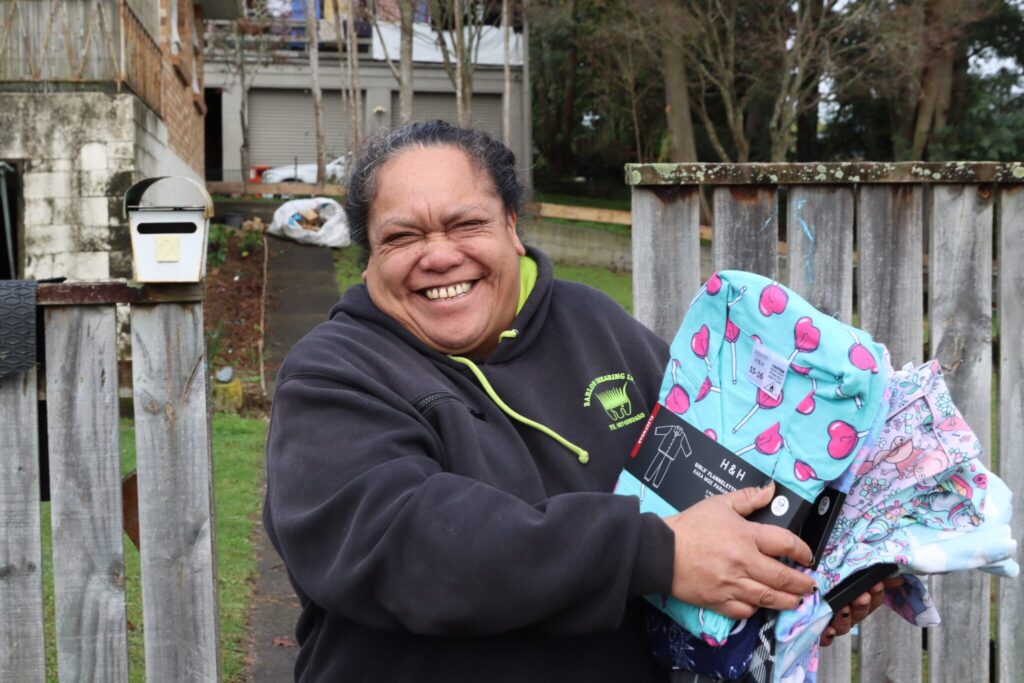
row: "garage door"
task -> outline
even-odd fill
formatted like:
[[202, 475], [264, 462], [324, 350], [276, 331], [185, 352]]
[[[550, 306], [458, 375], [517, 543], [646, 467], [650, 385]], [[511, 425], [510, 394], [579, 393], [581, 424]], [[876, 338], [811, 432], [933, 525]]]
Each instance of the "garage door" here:
[[[455, 93], [415, 93], [413, 97], [413, 121], [440, 119], [454, 123], [457, 123], [457, 112]], [[486, 131], [500, 139], [502, 126], [501, 95], [489, 95], [473, 95], [471, 113], [472, 125]], [[392, 91], [392, 127], [398, 126], [400, 111], [398, 91]]]
[[[316, 157], [314, 112], [311, 92], [307, 90], [262, 90], [254, 89], [249, 92], [250, 112], [250, 138], [252, 164], [280, 165], [296, 162], [301, 163], [314, 162]], [[326, 151], [328, 160], [341, 155], [347, 150], [351, 142], [350, 132], [351, 128], [350, 116], [343, 114], [341, 94], [337, 92], [325, 92], [323, 96]]]

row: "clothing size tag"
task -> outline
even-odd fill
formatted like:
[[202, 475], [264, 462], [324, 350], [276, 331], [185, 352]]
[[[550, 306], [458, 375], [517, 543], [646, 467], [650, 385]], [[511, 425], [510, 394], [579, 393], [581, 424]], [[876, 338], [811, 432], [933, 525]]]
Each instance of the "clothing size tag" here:
[[755, 344], [747, 372], [747, 378], [773, 399], [778, 399], [788, 372], [789, 364], [787, 360], [761, 344]]

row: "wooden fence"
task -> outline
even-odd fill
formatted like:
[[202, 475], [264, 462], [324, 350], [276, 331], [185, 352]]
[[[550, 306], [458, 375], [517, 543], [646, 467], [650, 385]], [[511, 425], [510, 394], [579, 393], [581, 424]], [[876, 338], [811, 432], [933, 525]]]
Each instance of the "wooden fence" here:
[[[712, 268], [750, 270], [783, 282], [824, 311], [856, 323], [889, 347], [894, 366], [938, 357], [957, 405], [985, 445], [985, 459], [1016, 493], [1024, 491], [1024, 209], [1024, 164], [970, 163], [932, 164], [686, 164], [629, 165], [625, 175], [633, 196], [634, 315], [668, 340], [673, 336], [700, 282], [699, 187], [710, 193], [714, 218], [711, 234]], [[931, 590], [945, 623], [924, 633], [883, 608], [860, 627], [859, 652], [851, 653], [851, 637], [842, 638], [823, 651], [821, 683], [851, 682], [856, 665], [863, 683], [921, 681], [925, 669], [930, 683], [989, 682], [991, 672], [1000, 683], [1019, 681], [1024, 670], [1024, 596], [1021, 579], [999, 579], [974, 571], [931, 578]], [[1024, 500], [1018, 498], [1013, 520], [1015, 538], [1024, 539]], [[787, 268], [779, 270], [778, 245], [782, 220], [788, 243]], [[993, 263], [997, 264], [998, 286], [993, 286]], [[990, 605], [994, 605], [995, 626], [990, 626]], [[993, 359], [994, 335], [1001, 352]]]
[[[44, 436], [48, 440], [56, 646], [59, 680], [128, 681], [117, 380], [117, 330], [115, 304], [130, 303], [146, 679], [152, 681], [215, 681], [219, 674], [210, 439], [202, 313], [201, 286], [129, 286], [119, 282], [70, 285], [39, 285], [37, 305], [43, 309], [45, 348], [38, 375], [35, 369], [0, 380], [0, 637], [0, 680], [36, 682], [45, 680], [43, 590], [41, 541], [39, 448]], [[38, 433], [37, 400], [45, 393], [46, 436]]]

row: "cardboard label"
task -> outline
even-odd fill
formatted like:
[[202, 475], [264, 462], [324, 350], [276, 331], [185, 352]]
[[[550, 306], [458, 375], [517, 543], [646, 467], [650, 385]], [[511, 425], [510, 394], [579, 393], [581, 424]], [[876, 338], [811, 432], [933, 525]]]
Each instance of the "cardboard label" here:
[[785, 381], [789, 366], [788, 361], [761, 344], [755, 344], [747, 371], [747, 378], [763, 391], [774, 399], [778, 399]]
[[[732, 492], [742, 487], [762, 486], [771, 481], [770, 477], [658, 403], [625, 468], [644, 486], [677, 510], [683, 510], [710, 496]], [[776, 483], [776, 495], [771, 504], [753, 513], [748, 519], [797, 531], [813, 505], [780, 483]]]
[[176, 235], [156, 235], [156, 260], [159, 262], [178, 262], [180, 259], [180, 238]]

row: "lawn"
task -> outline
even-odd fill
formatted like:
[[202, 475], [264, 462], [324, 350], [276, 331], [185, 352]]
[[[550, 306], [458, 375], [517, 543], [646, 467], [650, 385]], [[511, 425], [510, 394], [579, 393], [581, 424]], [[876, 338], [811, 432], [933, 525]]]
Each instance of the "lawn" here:
[[[245, 681], [246, 635], [246, 616], [251, 597], [256, 565], [256, 550], [253, 542], [257, 516], [262, 501], [262, 475], [266, 422], [262, 419], [249, 419], [227, 414], [216, 414], [213, 418], [213, 443], [216, 546], [220, 619], [219, 624], [222, 680], [228, 683]], [[128, 538], [124, 535], [125, 586], [128, 626], [128, 648], [130, 681], [145, 682], [142, 604], [139, 552]], [[46, 658], [47, 680], [57, 680], [57, 668], [50, 519], [50, 504], [42, 503], [44, 605], [46, 625]], [[121, 470], [125, 475], [135, 468], [134, 428], [131, 421], [123, 420], [121, 428]]]
[[618, 197], [590, 197], [555, 193], [538, 190], [534, 198], [534, 202], [546, 203], [593, 208], [608, 209], [627, 211], [631, 211], [631, 199], [629, 195]]

